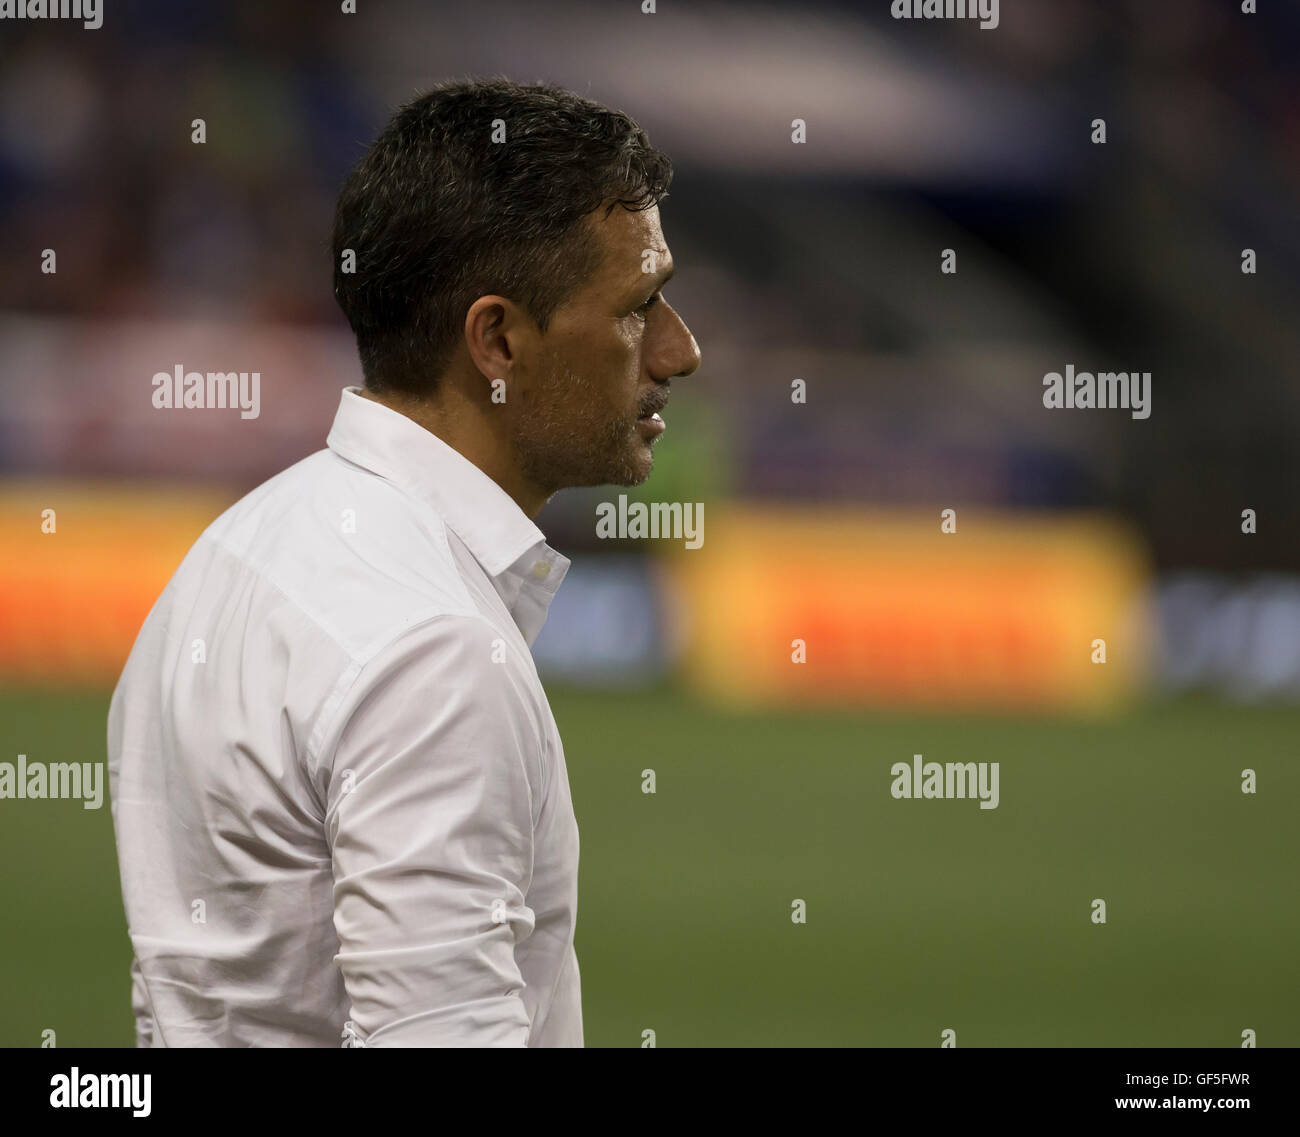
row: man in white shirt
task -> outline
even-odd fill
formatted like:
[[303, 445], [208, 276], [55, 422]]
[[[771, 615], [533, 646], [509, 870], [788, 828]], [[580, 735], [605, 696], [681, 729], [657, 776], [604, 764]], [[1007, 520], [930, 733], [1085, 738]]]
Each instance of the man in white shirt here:
[[564, 486], [638, 483], [647, 478], [671, 379], [695, 371], [700, 355], [691, 333], [659, 292], [673, 269], [657, 218], [672, 168], [627, 116], [554, 88], [494, 81], [444, 84], [401, 109], [352, 172], [339, 198], [334, 237], [336, 295], [356, 334], [366, 386], [345, 388], [326, 448], [277, 475], [230, 508], [196, 542], [148, 617], [113, 696], [108, 725], [111, 798], [129, 932], [138, 1046], [581, 1046], [583, 1041], [575, 930], [578, 838], [561, 741], [529, 652], [570, 562], [550, 548], [531, 518]]

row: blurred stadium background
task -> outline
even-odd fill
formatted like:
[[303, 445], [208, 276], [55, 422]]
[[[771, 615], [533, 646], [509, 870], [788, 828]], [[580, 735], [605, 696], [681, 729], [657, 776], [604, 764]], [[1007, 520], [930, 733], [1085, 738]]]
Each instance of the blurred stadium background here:
[[[588, 1045], [736, 1045], [935, 1046], [950, 1027], [961, 1046], [1236, 1046], [1249, 1028], [1264, 1046], [1300, 1044], [1296, 737], [1300, 721], [1300, 225], [1300, 7], [1272, 3], [1248, 17], [1233, 0], [1003, 2], [996, 32], [952, 21], [891, 21], [888, 2], [774, 4], [502, 3], [316, 5], [119, 0], [96, 32], [65, 21], [5, 22], [0, 47], [0, 761], [103, 761], [107, 698], [141, 621], [193, 538], [242, 492], [321, 446], [343, 385], [361, 382], [350, 335], [331, 298], [328, 233], [338, 183], [394, 106], [441, 77], [494, 74], [553, 81], [629, 111], [677, 166], [662, 219], [680, 270], [669, 294], [703, 346], [704, 367], [675, 391], [654, 475], [634, 499], [704, 503], [704, 543], [598, 540], [594, 508], [617, 489], [561, 493], [538, 521], [574, 565], [536, 650], [563, 736], [582, 839], [579, 944]], [[129, 959], [108, 807], [0, 800], [0, 1045], [130, 1046]], [[1041, 379], [1065, 366], [1152, 372], [1152, 417], [1044, 410]], [[888, 768], [919, 752], [928, 760], [1001, 762], [1001, 806], [893, 801]], [[150, 376], [175, 367], [261, 372], [261, 413], [154, 410]], [[1108, 900], [1108, 925], [1089, 923], [1092, 898]], [[1257, 770], [1259, 793], [1240, 793], [1242, 769]], [[940, 274], [942, 249], [956, 250], [958, 273]], [[807, 120], [808, 144], [790, 142], [794, 117]], [[1090, 142], [1092, 119], [1107, 120], [1107, 144]], [[807, 900], [808, 924], [790, 922], [793, 899]]]

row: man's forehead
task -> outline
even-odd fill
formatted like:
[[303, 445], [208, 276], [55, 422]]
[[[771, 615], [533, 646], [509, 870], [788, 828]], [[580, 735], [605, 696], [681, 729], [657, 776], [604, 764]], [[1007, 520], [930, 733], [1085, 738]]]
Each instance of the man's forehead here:
[[603, 267], [613, 276], [623, 276], [640, 272], [646, 250], [652, 250], [658, 263], [661, 267], [669, 254], [661, 228], [658, 207], [654, 206], [636, 212], [616, 205], [607, 216], [603, 216], [603, 207], [594, 217], [594, 224], [605, 254]]

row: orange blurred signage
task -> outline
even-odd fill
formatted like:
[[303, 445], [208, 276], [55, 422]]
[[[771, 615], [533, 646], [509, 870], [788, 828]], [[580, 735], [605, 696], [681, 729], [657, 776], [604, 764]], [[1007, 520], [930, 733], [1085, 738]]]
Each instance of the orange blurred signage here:
[[955, 532], [941, 532], [939, 512], [887, 514], [848, 510], [715, 507], [701, 549], [674, 554], [671, 562], [689, 618], [687, 671], [696, 685], [711, 695], [736, 704], [906, 704], [1102, 710], [1126, 701], [1143, 679], [1149, 646], [1144, 613], [1149, 577], [1141, 547], [1129, 530], [1110, 518], [959, 512]]
[[204, 492], [86, 488], [43, 482], [9, 482], [0, 489], [0, 677], [28, 681], [114, 683], [147, 614], [198, 535], [234, 500], [230, 495]]

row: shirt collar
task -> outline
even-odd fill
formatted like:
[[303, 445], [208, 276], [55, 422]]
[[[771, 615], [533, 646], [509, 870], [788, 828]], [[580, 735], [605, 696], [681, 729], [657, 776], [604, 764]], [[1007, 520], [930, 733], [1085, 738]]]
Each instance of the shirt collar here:
[[362, 395], [359, 386], [345, 387], [326, 445], [343, 459], [379, 475], [433, 508], [456, 534], [486, 572], [531, 647], [545, 620], [549, 605], [568, 570], [570, 561], [547, 545], [540, 529], [493, 479], [440, 438], [401, 413]]

